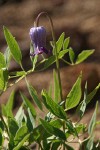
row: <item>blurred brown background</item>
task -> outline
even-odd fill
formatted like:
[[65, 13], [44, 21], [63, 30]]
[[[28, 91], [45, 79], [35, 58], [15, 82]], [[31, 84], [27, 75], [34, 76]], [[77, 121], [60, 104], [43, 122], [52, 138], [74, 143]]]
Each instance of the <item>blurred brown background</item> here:
[[[62, 32], [65, 32], [66, 36], [71, 38], [70, 46], [72, 47], [77, 55], [80, 52], [85, 49], [95, 49], [95, 52], [88, 60], [81, 64], [73, 67], [63, 66], [61, 70], [61, 75], [62, 81], [63, 93], [64, 99], [77, 78], [81, 70], [83, 70], [83, 78], [82, 87], [84, 86], [86, 79], [88, 82], [88, 92], [94, 89], [100, 81], [100, 0], [43, 0], [0, 0], [0, 51], [4, 51], [6, 47], [6, 44], [3, 33], [3, 25], [7, 27], [15, 37], [19, 44], [21, 48], [23, 56], [23, 64], [26, 69], [28, 69], [31, 67], [31, 63], [29, 59], [29, 46], [30, 44], [29, 31], [32, 26], [37, 15], [42, 11], [47, 11], [52, 18], [54, 25], [56, 34], [56, 38], [58, 38]], [[49, 70], [44, 72], [32, 74], [28, 76], [29, 82], [40, 92], [42, 88], [48, 89], [50, 84], [52, 81], [52, 72], [53, 71]], [[6, 93], [1, 96], [0, 101], [3, 102], [7, 101], [8, 96], [12, 89], [16, 90], [16, 98], [14, 107], [15, 109], [20, 102], [19, 91], [20, 90], [24, 92], [28, 95], [24, 80], [13, 87], [8, 89]], [[49, 24], [47, 18], [42, 17], [40, 23], [40, 24], [45, 26], [47, 29], [47, 42], [52, 39]], [[9, 70], [20, 70], [19, 66], [14, 62], [12, 62]], [[93, 105], [91, 102], [92, 107], [97, 100], [100, 100], [100, 90], [95, 97]], [[85, 121], [86, 122], [90, 119], [89, 114]]]
[[[64, 95], [65, 97], [67, 93], [70, 89], [73, 83], [76, 79], [81, 69], [82, 70], [84, 75], [83, 78], [83, 83], [87, 80], [88, 80], [88, 84], [89, 90], [90, 92], [100, 81], [100, 71], [99, 67], [100, 59], [100, 8], [100, 1], [98, 0], [83, 0], [85, 1], [79, 0], [0, 0], [0, 51], [4, 51], [6, 47], [6, 44], [3, 33], [3, 25], [7, 27], [15, 37], [19, 44], [21, 48], [23, 56], [23, 64], [26, 69], [28, 69], [31, 67], [31, 63], [29, 57], [29, 48], [30, 42], [29, 31], [32, 26], [33, 26], [36, 16], [42, 11], [47, 11], [51, 17], [52, 17], [55, 29], [56, 34], [56, 38], [58, 38], [62, 32], [65, 32], [66, 36], [71, 38], [70, 45], [74, 50], [77, 55], [80, 52], [85, 49], [95, 49], [95, 53], [86, 61], [80, 65], [71, 68], [67, 66], [67, 67], [63, 68], [64, 72], [63, 70], [62, 77], [63, 75], [66, 81], [66, 82], [61, 81], [64, 86]], [[49, 23], [46, 17], [41, 17], [40, 22], [40, 24], [45, 26], [47, 28], [47, 42], [49, 41], [48, 40], [52, 40]], [[20, 69], [18, 65], [13, 61], [10, 66], [10, 70], [16, 70]], [[39, 85], [36, 86], [37, 89], [41, 89]], [[45, 75], [43, 72], [44, 78], [45, 81]], [[73, 77], [73, 72], [75, 72], [74, 76]], [[67, 72], [67, 77], [65, 73], [65, 72]], [[32, 79], [33, 82], [37, 83]], [[39, 78], [37, 75], [35, 77]], [[65, 89], [66, 87], [67, 89], [66, 91]], [[33, 74], [32, 77], [33, 79]], [[67, 80], [68, 77], [68, 82]]]
[[[72, 67], [65, 66], [61, 70], [62, 77], [63, 93], [63, 94], [65, 98], [67, 94], [71, 87], [73, 83], [76, 79], [81, 70], [83, 70], [83, 86], [86, 80], [88, 80], [88, 87], [89, 91], [90, 91], [97, 86], [96, 85], [100, 82], [100, 71], [99, 67], [100, 59], [100, 7], [100, 1], [98, 0], [83, 0], [85, 1], [77, 0], [23, 0], [0, 0], [0, 51], [4, 51], [7, 45], [6, 44], [3, 33], [3, 25], [7, 27], [15, 37], [19, 44], [21, 48], [23, 56], [23, 64], [26, 69], [32, 68], [31, 67], [31, 63], [29, 57], [29, 48], [30, 42], [29, 31], [32, 26], [33, 26], [36, 16], [42, 11], [47, 11], [51, 17], [52, 17], [55, 29], [56, 34], [56, 38], [58, 38], [62, 32], [65, 32], [66, 36], [71, 38], [70, 46], [74, 49], [75, 53], [77, 54], [83, 50], [86, 49], [95, 49], [95, 53], [86, 61], [80, 65]], [[40, 74], [43, 74], [42, 79], [41, 79], [41, 75], [38, 74], [30, 75], [29, 80], [33, 79], [32, 80], [33, 84], [36, 88], [36, 89], [41, 90], [42, 87], [48, 88], [50, 83], [50, 82], [46, 81], [45, 74], [47, 74], [47, 79], [50, 78], [50, 80], [48, 81], [51, 81], [52, 75], [49, 77], [50, 73], [47, 73], [51, 71], [50, 70], [46, 72]], [[50, 29], [48, 21], [46, 17], [41, 17], [40, 22], [41, 25], [43, 25], [47, 28], [47, 42], [49, 41], [48, 40], [52, 40]], [[10, 68], [10, 70], [18, 70], [20, 69], [18, 65], [13, 61], [12, 62]], [[19, 86], [23, 85], [22, 89], [24, 89], [24, 85], [20, 82]], [[41, 81], [39, 85], [36, 81], [37, 78], [37, 81]]]

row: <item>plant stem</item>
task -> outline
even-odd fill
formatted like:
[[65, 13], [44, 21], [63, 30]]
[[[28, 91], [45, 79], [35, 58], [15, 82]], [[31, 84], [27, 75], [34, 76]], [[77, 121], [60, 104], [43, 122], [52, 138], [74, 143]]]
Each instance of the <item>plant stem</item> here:
[[61, 79], [60, 75], [60, 71], [59, 62], [57, 49], [56, 40], [55, 36], [54, 27], [51, 17], [49, 16], [47, 12], [41, 12], [37, 17], [35, 22], [35, 26], [38, 26], [40, 16], [42, 15], [46, 15], [46, 16], [49, 20], [51, 28], [52, 36], [54, 44], [55, 53], [56, 59], [56, 65], [58, 78], [60, 91], [60, 101], [62, 101], [63, 100], [62, 91]]

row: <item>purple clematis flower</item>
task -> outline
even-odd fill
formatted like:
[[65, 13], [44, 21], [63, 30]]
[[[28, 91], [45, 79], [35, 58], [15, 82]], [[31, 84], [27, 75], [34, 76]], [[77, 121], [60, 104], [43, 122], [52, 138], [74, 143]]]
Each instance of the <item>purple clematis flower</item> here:
[[34, 47], [34, 53], [29, 54], [32, 56], [33, 56], [44, 53], [48, 54], [50, 52], [45, 48], [46, 46], [46, 29], [42, 26], [38, 26], [40, 27], [35, 27], [31, 28], [29, 33], [30, 35], [30, 37]]

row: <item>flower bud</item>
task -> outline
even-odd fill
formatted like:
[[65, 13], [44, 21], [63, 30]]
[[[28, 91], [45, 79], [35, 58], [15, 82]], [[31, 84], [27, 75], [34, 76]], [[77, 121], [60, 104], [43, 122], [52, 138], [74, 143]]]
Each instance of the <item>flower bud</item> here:
[[47, 55], [48, 51], [45, 47], [46, 47], [46, 29], [44, 27], [40, 26], [38, 27], [34, 27], [30, 29], [30, 34], [29, 32], [30, 36], [30, 37], [34, 47], [34, 53], [29, 54], [32, 56], [44, 53], [46, 53]]

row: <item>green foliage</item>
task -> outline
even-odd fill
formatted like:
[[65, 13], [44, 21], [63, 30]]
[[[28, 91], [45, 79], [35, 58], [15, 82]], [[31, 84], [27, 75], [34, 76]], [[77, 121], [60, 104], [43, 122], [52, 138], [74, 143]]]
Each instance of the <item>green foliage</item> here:
[[96, 123], [96, 117], [97, 113], [98, 103], [96, 103], [96, 107], [92, 117], [89, 124], [88, 128], [88, 132], [90, 135], [93, 134], [93, 131], [95, 127]]
[[6, 68], [6, 63], [4, 55], [0, 52], [0, 69], [5, 68]]
[[75, 107], [76, 106], [77, 106], [81, 98], [81, 92], [82, 94], [81, 87], [81, 76], [83, 75], [80, 75], [77, 80], [73, 86], [66, 99], [66, 110], [68, 110]]
[[92, 54], [94, 53], [94, 50], [84, 50], [77, 56], [76, 63], [77, 64], [78, 64], [82, 62], [86, 59]]
[[19, 46], [17, 42], [10, 32], [5, 26], [4, 29], [4, 33], [6, 41], [10, 49], [10, 51], [13, 57], [17, 63], [21, 65], [22, 56]]
[[[76, 142], [81, 150], [83, 148], [87, 150], [100, 150], [100, 139], [94, 143], [95, 138], [94, 131], [96, 126], [100, 124], [100, 120], [97, 121], [97, 112], [99, 106], [97, 101], [95, 110], [89, 124], [79, 123], [84, 116], [87, 109], [87, 106], [92, 100], [100, 88], [100, 82], [96, 88], [88, 94], [88, 86], [86, 81], [84, 92], [82, 93], [81, 85], [82, 81], [82, 74], [80, 74], [78, 78], [72, 87], [65, 100], [61, 94], [61, 81], [59, 69], [59, 65], [60, 67], [59, 61], [62, 61], [69, 65], [76, 65], [82, 62], [88, 58], [95, 50], [85, 50], [76, 56], [76, 51], [69, 47], [70, 38], [65, 38], [65, 33], [61, 34], [57, 41], [52, 41], [51, 44], [53, 50], [51, 56], [47, 58], [43, 58], [42, 60], [38, 59], [40, 55], [31, 56], [30, 58], [32, 65], [31, 69], [26, 72], [22, 66], [22, 56], [20, 48], [17, 42], [13, 36], [8, 29], [4, 26], [4, 34], [7, 44], [7, 48], [4, 53], [4, 54], [0, 52], [0, 94], [3, 94], [9, 87], [14, 85], [24, 78], [25, 78], [26, 83], [29, 94], [30, 97], [25, 96], [21, 91], [20, 96], [22, 100], [22, 103], [15, 114], [13, 113], [13, 109], [15, 94], [14, 90], [11, 93], [6, 104], [2, 104], [0, 107], [0, 149], [13, 150], [31, 150], [31, 144], [37, 144], [39, 148], [37, 149], [46, 150], [57, 150], [61, 149], [74, 150], [74, 147], [72, 147], [71, 143]], [[37, 92], [33, 85], [29, 84], [27, 79], [27, 75], [36, 71], [43, 71], [48, 68], [55, 63], [56, 65], [56, 69], [53, 69], [53, 82], [50, 86], [48, 91], [42, 88], [41, 97]], [[22, 70], [18, 71], [9, 71], [10, 63], [12, 56], [16, 62], [20, 65]], [[78, 115], [78, 121], [74, 122], [72, 118], [75, 114], [70, 114], [66, 111], [73, 109], [73, 107]], [[34, 52], [33, 45], [32, 42], [30, 46], [30, 52]], [[43, 117], [37, 111], [37, 107], [43, 113]], [[86, 133], [88, 133], [86, 138], [82, 140], [82, 136]], [[69, 57], [68, 62], [65, 56], [67, 53]], [[33, 103], [36, 103], [35, 108]], [[6, 141], [7, 145], [4, 145]], [[30, 99], [34, 101], [29, 101]], [[34, 73], [33, 76], [34, 79]]]

